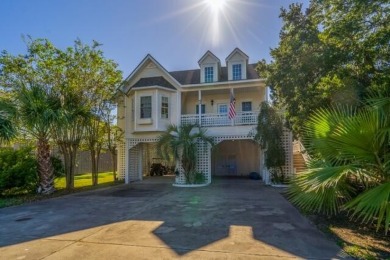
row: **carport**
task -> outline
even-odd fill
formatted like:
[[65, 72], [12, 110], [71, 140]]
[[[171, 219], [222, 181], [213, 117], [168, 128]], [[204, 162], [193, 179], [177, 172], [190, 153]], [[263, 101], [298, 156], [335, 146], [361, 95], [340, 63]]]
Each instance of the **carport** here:
[[247, 139], [248, 140], [225, 140], [217, 144], [213, 149], [211, 158], [212, 176], [248, 176], [250, 172], [261, 172], [261, 153], [260, 148], [253, 140]]

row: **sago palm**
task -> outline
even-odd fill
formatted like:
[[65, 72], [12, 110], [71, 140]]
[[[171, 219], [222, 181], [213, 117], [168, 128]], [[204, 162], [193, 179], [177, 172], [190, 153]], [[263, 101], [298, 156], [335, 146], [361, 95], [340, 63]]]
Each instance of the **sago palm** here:
[[204, 129], [192, 124], [178, 126], [174, 125], [170, 125], [167, 129], [159, 138], [157, 145], [157, 150], [159, 155], [165, 159], [169, 160], [174, 159], [180, 161], [184, 171], [185, 178], [187, 183], [193, 183], [194, 179], [193, 177], [196, 166], [198, 147], [199, 142], [209, 143], [207, 144], [213, 145], [213, 138], [206, 135], [206, 129]]
[[383, 225], [387, 234], [390, 222], [390, 127], [389, 112], [390, 98], [384, 96], [383, 98], [371, 99], [367, 107], [358, 111], [354, 109], [343, 107], [318, 110], [310, 119], [306, 128], [308, 149], [318, 160], [311, 162], [309, 170], [295, 178], [289, 190], [292, 201], [304, 209], [310, 211], [324, 212], [330, 214], [335, 214], [342, 210], [346, 210], [351, 213], [353, 217], [360, 219], [364, 222], [377, 222], [377, 230]]
[[21, 127], [37, 140], [37, 154], [39, 182], [39, 193], [48, 194], [54, 192], [54, 176], [50, 156], [50, 147], [49, 142], [52, 132], [52, 128], [59, 117], [58, 117], [60, 110], [60, 100], [50, 90], [38, 85], [34, 85], [27, 87], [23, 86], [17, 93], [15, 99], [17, 107], [17, 116], [20, 121]]

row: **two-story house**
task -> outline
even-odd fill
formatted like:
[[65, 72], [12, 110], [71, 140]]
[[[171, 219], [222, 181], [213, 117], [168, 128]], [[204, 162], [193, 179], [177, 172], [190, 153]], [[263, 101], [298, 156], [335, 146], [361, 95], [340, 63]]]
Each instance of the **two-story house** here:
[[[216, 144], [215, 148], [201, 147], [198, 150], [197, 169], [203, 173], [209, 184], [212, 176], [245, 176], [252, 172], [259, 172], [267, 179], [267, 172], [263, 165], [263, 152], [250, 134], [256, 126], [260, 103], [266, 99], [266, 89], [265, 80], [260, 78], [255, 70], [256, 64], [248, 64], [249, 57], [237, 47], [225, 59], [226, 66], [222, 66], [219, 58], [208, 50], [198, 61], [199, 69], [169, 72], [150, 55], [146, 56], [130, 75], [125, 80], [118, 93], [118, 126], [124, 130], [124, 141], [118, 152], [118, 178], [124, 178], [127, 184], [131, 181], [142, 180], [144, 175], [148, 175], [153, 158], [157, 158], [155, 145], [159, 136], [169, 124], [182, 124], [195, 123], [207, 129], [207, 134], [213, 137]], [[291, 153], [287, 152], [285, 172], [292, 174]], [[285, 146], [287, 151], [292, 151], [291, 134], [285, 133]], [[228, 117], [229, 107], [234, 97], [236, 115], [232, 118]], [[184, 175], [176, 176], [176, 184], [185, 183]]]

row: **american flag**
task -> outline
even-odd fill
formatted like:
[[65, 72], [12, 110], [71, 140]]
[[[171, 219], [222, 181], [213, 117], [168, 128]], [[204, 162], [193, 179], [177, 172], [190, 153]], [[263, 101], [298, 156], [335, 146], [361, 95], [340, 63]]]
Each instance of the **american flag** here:
[[235, 105], [235, 98], [233, 92], [234, 91], [231, 91], [230, 96], [230, 103], [229, 108], [228, 117], [230, 120], [234, 118], [236, 116]]

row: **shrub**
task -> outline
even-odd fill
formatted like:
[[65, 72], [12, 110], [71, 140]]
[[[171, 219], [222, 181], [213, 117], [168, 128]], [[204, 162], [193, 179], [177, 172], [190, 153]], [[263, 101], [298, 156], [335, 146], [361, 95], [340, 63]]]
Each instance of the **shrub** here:
[[31, 151], [31, 148], [23, 148], [19, 150], [15, 150], [8, 148], [0, 148], [0, 193], [8, 189], [14, 188], [25, 189], [29, 191], [35, 190], [38, 181], [37, 170], [37, 162], [34, 156]]
[[65, 176], [65, 172], [63, 163], [61, 159], [56, 156], [51, 156], [51, 162], [53, 167], [54, 173], [54, 175], [57, 179], [57, 177], [61, 177]]
[[201, 172], [195, 172], [194, 177], [194, 184], [202, 184], [206, 183], [206, 179], [203, 173]]

